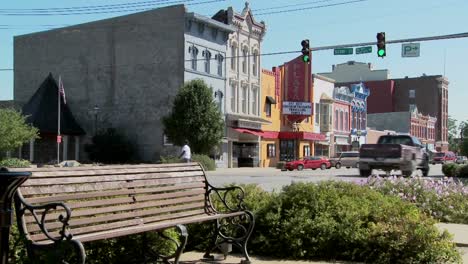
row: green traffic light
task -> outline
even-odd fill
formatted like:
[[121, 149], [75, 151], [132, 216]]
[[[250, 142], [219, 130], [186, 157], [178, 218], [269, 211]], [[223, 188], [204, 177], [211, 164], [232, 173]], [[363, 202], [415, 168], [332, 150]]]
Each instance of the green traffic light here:
[[378, 51], [378, 55], [381, 56], [385, 56], [385, 50], [383, 49], [379, 49]]
[[302, 57], [303, 61], [303, 62], [307, 63], [311, 60], [310, 59], [308, 55], [305, 55]]

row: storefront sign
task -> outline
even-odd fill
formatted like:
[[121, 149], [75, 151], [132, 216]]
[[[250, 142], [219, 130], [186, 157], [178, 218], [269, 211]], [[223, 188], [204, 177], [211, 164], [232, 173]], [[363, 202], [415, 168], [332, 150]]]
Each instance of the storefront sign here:
[[260, 123], [252, 122], [244, 120], [238, 120], [237, 123], [237, 127], [241, 128], [245, 128], [252, 129], [261, 130], [261, 125]]
[[[298, 122], [302, 121], [312, 114], [311, 103], [311, 63], [303, 63], [301, 56], [300, 56], [295, 59], [286, 63], [284, 67], [285, 72], [284, 87], [284, 91], [283, 114], [288, 115], [288, 120]], [[295, 102], [300, 104], [291, 104], [291, 102]]]
[[284, 101], [283, 104], [283, 114], [290, 115], [301, 115], [310, 116], [312, 113], [312, 104], [309, 102], [300, 102]]

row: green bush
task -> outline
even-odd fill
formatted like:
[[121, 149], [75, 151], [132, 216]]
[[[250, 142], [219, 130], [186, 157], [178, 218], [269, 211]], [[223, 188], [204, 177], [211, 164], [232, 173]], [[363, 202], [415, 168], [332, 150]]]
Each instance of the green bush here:
[[445, 176], [452, 177], [456, 177], [457, 175], [459, 166], [457, 164], [451, 163], [449, 164], [443, 164], [442, 168], [442, 172], [443, 172]]
[[296, 183], [286, 187], [269, 205], [257, 213], [256, 231], [250, 248], [258, 254], [284, 258], [309, 259], [319, 258], [324, 259], [338, 259], [379, 263], [436, 263], [458, 261], [460, 257], [454, 245], [450, 240], [448, 233], [440, 234], [434, 225], [435, 221], [421, 213], [416, 207], [395, 197], [387, 196], [365, 187], [343, 182], [322, 182], [318, 184], [306, 183]]
[[27, 160], [20, 159], [16, 158], [10, 158], [6, 159], [0, 160], [0, 167], [13, 168], [26, 168], [30, 167], [31, 163]]
[[100, 131], [97, 135], [93, 136], [92, 140], [92, 144], [85, 145], [85, 151], [89, 154], [89, 158], [94, 162], [98, 162], [106, 164], [131, 163], [135, 162], [137, 160], [136, 153], [134, 149], [132, 144], [120, 133], [116, 129], [112, 128], [108, 128], [108, 129], [104, 131]]
[[213, 171], [216, 169], [216, 165], [214, 160], [209, 157], [210, 156], [199, 154], [193, 154], [192, 157], [192, 161], [200, 163], [206, 171]]
[[468, 165], [463, 165], [459, 167], [457, 176], [461, 178], [468, 178]]
[[[203, 167], [206, 171], [213, 171], [217, 168], [216, 167], [215, 161], [208, 156], [206, 155], [196, 154], [192, 154], [192, 161], [195, 162], [199, 162]], [[161, 156], [161, 163], [181, 163], [182, 161], [181, 159], [175, 156]]]

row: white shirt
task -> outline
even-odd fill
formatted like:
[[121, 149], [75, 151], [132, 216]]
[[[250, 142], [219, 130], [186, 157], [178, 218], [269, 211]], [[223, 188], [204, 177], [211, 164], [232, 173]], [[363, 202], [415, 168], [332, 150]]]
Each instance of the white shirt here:
[[189, 146], [188, 145], [184, 145], [182, 149], [183, 153], [184, 151], [183, 158], [186, 159], [191, 159], [191, 151]]

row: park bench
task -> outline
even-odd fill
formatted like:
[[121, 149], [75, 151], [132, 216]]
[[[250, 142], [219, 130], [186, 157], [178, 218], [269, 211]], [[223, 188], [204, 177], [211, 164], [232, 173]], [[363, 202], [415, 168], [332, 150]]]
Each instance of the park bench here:
[[[254, 215], [245, 208], [243, 203], [244, 191], [239, 187], [216, 188], [208, 183], [203, 168], [197, 163], [184, 163], [182, 164], [162, 164], [66, 167], [17, 169], [11, 171], [32, 171], [32, 176], [19, 188], [15, 198], [15, 207], [19, 231], [26, 239], [29, 256], [35, 259], [41, 251], [56, 251], [59, 259], [56, 263], [68, 262], [64, 260], [72, 255], [77, 263], [85, 263], [86, 256], [83, 243], [114, 238], [153, 231], [160, 232], [169, 228], [176, 228], [180, 234], [180, 242], [175, 253], [170, 256], [154, 255], [166, 263], [173, 258], [176, 264], [186, 244], [188, 234], [184, 225], [209, 221], [213, 221], [214, 237], [210, 237], [211, 246], [207, 249], [205, 257], [213, 257], [209, 254], [217, 248], [224, 248], [230, 244], [239, 248], [244, 256], [246, 264], [250, 262], [246, 244], [254, 228]], [[225, 233], [225, 225], [237, 225], [235, 230], [243, 230], [235, 235]], [[215, 198], [221, 206], [215, 208]]]

